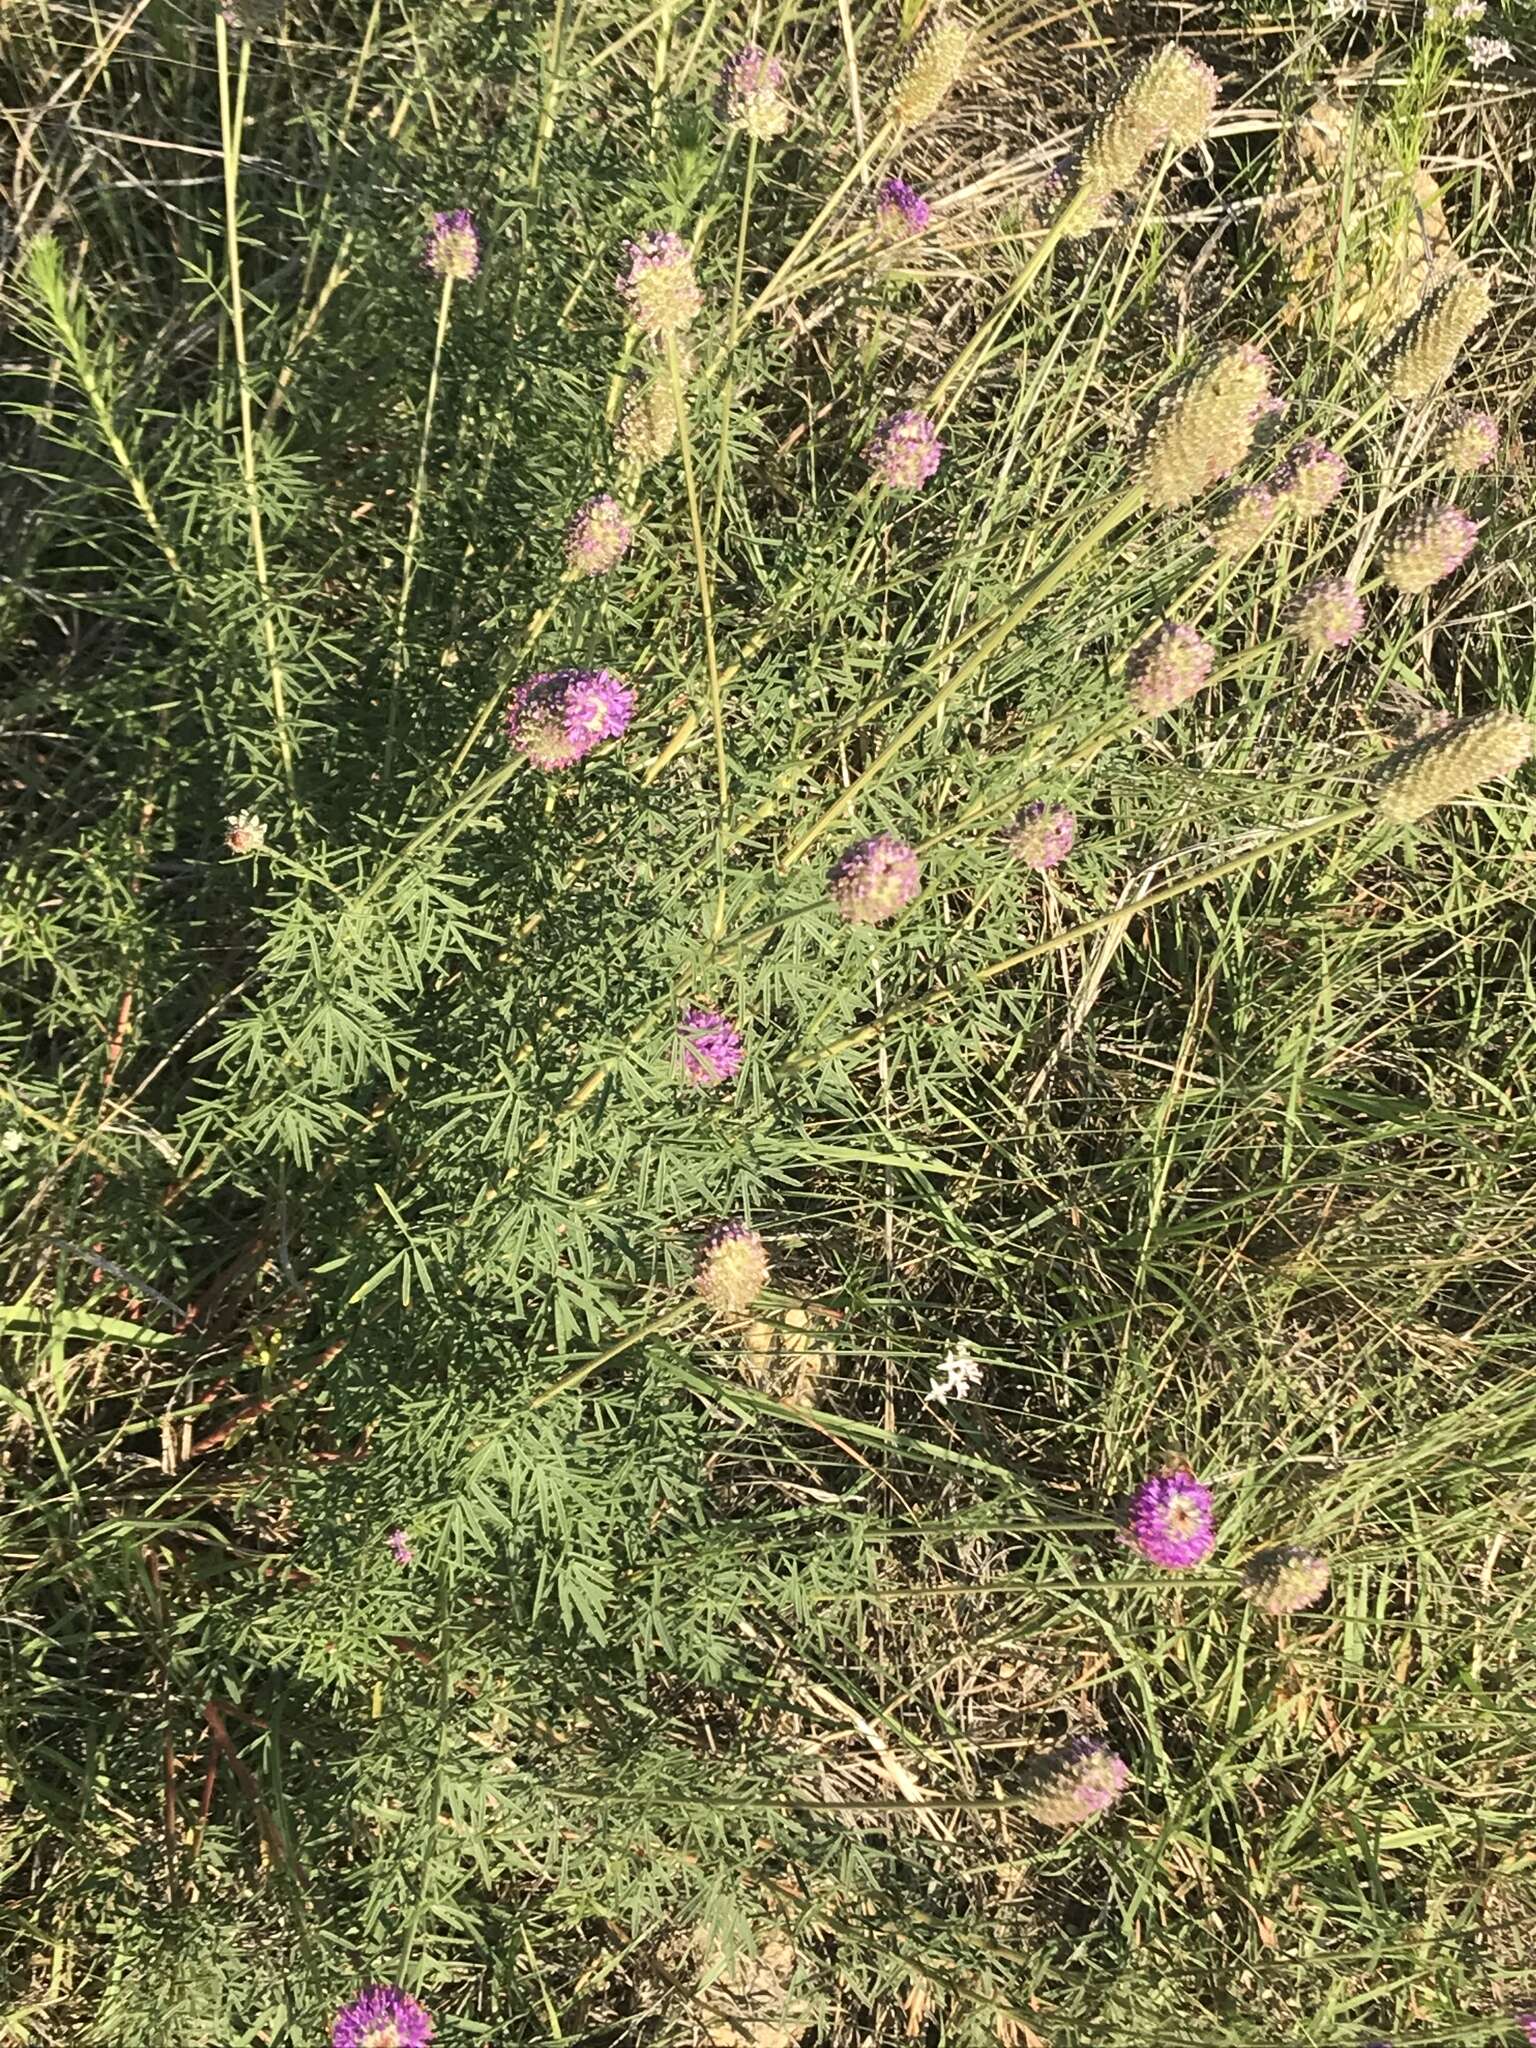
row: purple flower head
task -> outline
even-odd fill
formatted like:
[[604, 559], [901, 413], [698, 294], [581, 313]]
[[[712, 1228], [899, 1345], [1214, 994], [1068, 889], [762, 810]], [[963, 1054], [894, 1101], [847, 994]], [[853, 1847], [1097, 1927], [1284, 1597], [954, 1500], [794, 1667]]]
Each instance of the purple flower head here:
[[694, 320], [704, 302], [695, 277], [691, 251], [682, 238], [672, 231], [650, 230], [628, 243], [629, 267], [617, 280], [617, 288], [635, 325], [656, 340], [680, 333]]
[[1320, 578], [1304, 586], [1285, 606], [1281, 615], [1282, 628], [1301, 640], [1311, 652], [1321, 655], [1351, 643], [1363, 629], [1366, 609], [1353, 583], [1345, 578]]
[[398, 1528], [391, 1531], [388, 1538], [389, 1547], [395, 1563], [402, 1568], [408, 1567], [414, 1563], [414, 1552], [405, 1531]]
[[903, 410], [883, 420], [863, 452], [866, 463], [892, 490], [917, 491], [936, 473], [946, 448], [930, 418], [915, 410]]
[[932, 211], [930, 204], [912, 185], [900, 177], [893, 176], [886, 179], [877, 190], [875, 211], [877, 224], [884, 233], [894, 239], [925, 231], [931, 223]]
[[729, 1314], [741, 1314], [767, 1286], [770, 1268], [766, 1247], [761, 1235], [743, 1223], [718, 1224], [701, 1245], [695, 1268], [695, 1286], [698, 1293], [711, 1307]]
[[678, 1027], [681, 1063], [685, 1081], [692, 1086], [711, 1088], [721, 1085], [737, 1073], [743, 1063], [743, 1041], [737, 1026], [722, 1014], [700, 1009], [685, 1010]]
[[1144, 635], [1127, 656], [1126, 673], [1130, 696], [1136, 709], [1154, 715], [1173, 709], [1195, 696], [1208, 682], [1216, 652], [1200, 633], [1188, 625], [1168, 621]]
[[637, 696], [620, 675], [605, 669], [592, 671], [566, 669], [533, 675], [514, 692], [506, 717], [507, 738], [537, 768], [550, 772], [574, 765], [605, 740], [623, 735], [633, 716]]
[[476, 277], [480, 262], [479, 236], [471, 213], [463, 209], [434, 213], [433, 225], [427, 232], [423, 254], [425, 268], [439, 279], [466, 282]]
[[1309, 520], [1326, 511], [1343, 489], [1350, 472], [1344, 458], [1317, 439], [1308, 438], [1300, 441], [1271, 479], [1271, 490], [1280, 508], [1303, 520]]
[[609, 494], [599, 494], [586, 501], [573, 517], [566, 534], [566, 562], [572, 572], [587, 576], [597, 576], [611, 570], [621, 560], [633, 541], [635, 529], [617, 500]]
[[848, 847], [833, 865], [828, 876], [828, 890], [843, 920], [858, 924], [881, 924], [893, 917], [916, 897], [921, 887], [919, 859], [912, 848], [891, 835], [881, 834]]
[[1126, 1515], [1125, 1540], [1148, 1561], [1168, 1570], [1188, 1569], [1206, 1561], [1214, 1547], [1215, 1538], [1211, 1491], [1184, 1468], [1146, 1478], [1131, 1497]]
[[1517, 2024], [1523, 2032], [1528, 2042], [1532, 2044], [1532, 2048], [1536, 2048], [1536, 2012], [1517, 2015]]
[[787, 73], [782, 62], [755, 44], [748, 44], [722, 65], [717, 96], [717, 110], [724, 123], [738, 127], [757, 141], [773, 140], [784, 133], [792, 117], [792, 109], [786, 97]]
[[338, 2011], [333, 2021], [331, 2033], [332, 2048], [425, 2048], [434, 2038], [433, 2021], [425, 2008], [398, 1987], [391, 1985], [372, 1985]]
[[1211, 545], [1222, 553], [1245, 553], [1260, 543], [1272, 527], [1279, 508], [1271, 491], [1261, 484], [1240, 487], [1227, 495], [1211, 520], [1208, 532]]
[[1052, 1826], [1068, 1827], [1092, 1821], [1114, 1804], [1129, 1784], [1129, 1770], [1122, 1759], [1101, 1742], [1080, 1734], [1031, 1760], [1026, 1772], [1024, 1804], [1033, 1817]]
[[1041, 800], [1029, 803], [1004, 837], [1009, 853], [1039, 873], [1051, 869], [1066, 858], [1075, 843], [1076, 815], [1066, 806], [1057, 805], [1048, 809]]

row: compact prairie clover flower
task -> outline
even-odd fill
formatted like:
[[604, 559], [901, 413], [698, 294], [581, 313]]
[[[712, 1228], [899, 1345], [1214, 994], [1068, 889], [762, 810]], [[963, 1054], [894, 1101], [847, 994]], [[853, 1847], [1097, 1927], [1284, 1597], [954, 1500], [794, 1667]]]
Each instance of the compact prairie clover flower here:
[[507, 738], [537, 768], [548, 772], [573, 766], [605, 740], [623, 735], [632, 719], [637, 696], [621, 676], [609, 670], [587, 671], [572, 668], [533, 675], [514, 692], [506, 717]]
[[373, 1985], [336, 2012], [331, 2029], [332, 2048], [425, 2048], [434, 2039], [434, 2026], [428, 2011], [396, 1985]]
[[1227, 494], [1211, 519], [1207, 531], [1209, 542], [1218, 552], [1236, 554], [1245, 553], [1260, 543], [1273, 527], [1279, 508], [1270, 489], [1262, 484], [1239, 487]]
[[1078, 156], [1072, 177], [1066, 224], [1068, 233], [1085, 234], [1114, 217], [1110, 201], [1133, 185], [1150, 153], [1166, 145], [1181, 150], [1197, 145], [1208, 136], [1220, 87], [1212, 68], [1171, 42], [1136, 69], [1096, 120]]
[[1461, 271], [1435, 285], [1418, 308], [1391, 338], [1379, 359], [1379, 370], [1388, 391], [1398, 399], [1411, 400], [1426, 396], [1450, 370], [1466, 341], [1493, 309], [1487, 285], [1472, 272]]
[[1093, 1822], [1119, 1799], [1129, 1783], [1129, 1770], [1122, 1759], [1101, 1742], [1081, 1734], [1032, 1759], [1026, 1769], [1023, 1802], [1026, 1811], [1040, 1822], [1060, 1828]]
[[1512, 712], [1497, 709], [1464, 717], [1395, 751], [1375, 769], [1369, 792], [1380, 817], [1398, 825], [1418, 822], [1442, 804], [1476, 793], [1484, 783], [1513, 775], [1536, 748], [1536, 728]]
[[699, 1251], [695, 1274], [695, 1289], [710, 1306], [724, 1313], [743, 1313], [764, 1290], [769, 1276], [769, 1261], [762, 1237], [742, 1223], [725, 1223], [714, 1228]]
[[1072, 810], [1059, 804], [1049, 809], [1038, 799], [1028, 805], [1004, 835], [1004, 843], [1011, 854], [1033, 870], [1043, 872], [1055, 867], [1069, 855], [1075, 842], [1076, 818]]
[[684, 1078], [690, 1085], [705, 1088], [718, 1087], [738, 1072], [743, 1062], [743, 1040], [737, 1026], [721, 1013], [694, 1008], [684, 1011], [678, 1027], [681, 1065]]
[[939, 19], [924, 30], [913, 45], [898, 74], [889, 105], [889, 115], [900, 127], [912, 127], [932, 116], [965, 70], [971, 48], [969, 32], [957, 22]]
[[628, 244], [629, 268], [617, 279], [617, 288], [635, 325], [652, 338], [662, 339], [685, 330], [704, 304], [694, 273], [692, 255], [688, 245], [673, 231], [651, 230]]
[[1281, 612], [1282, 629], [1298, 639], [1313, 653], [1320, 655], [1345, 646], [1358, 636], [1364, 625], [1365, 607], [1353, 583], [1345, 578], [1319, 578], [1307, 584], [1290, 599]]
[[1328, 1560], [1319, 1553], [1299, 1546], [1276, 1546], [1257, 1553], [1243, 1565], [1241, 1575], [1245, 1594], [1263, 1612], [1275, 1616], [1291, 1614], [1316, 1604], [1328, 1589], [1330, 1574]]
[[892, 490], [917, 491], [936, 473], [946, 448], [930, 418], [915, 410], [903, 410], [883, 420], [863, 452], [866, 463]]
[[580, 507], [567, 528], [565, 547], [567, 566], [572, 572], [587, 576], [602, 575], [616, 566], [632, 544], [635, 528], [616, 499], [607, 493], [592, 496]]
[[265, 824], [257, 813], [247, 810], [229, 815], [226, 820], [225, 844], [230, 853], [236, 856], [253, 856], [264, 849], [267, 835]]
[[467, 282], [476, 276], [480, 263], [480, 242], [472, 214], [463, 208], [434, 214], [433, 225], [427, 232], [423, 254], [425, 268], [442, 281]]
[[1206, 1561], [1215, 1545], [1211, 1491], [1184, 1468], [1149, 1476], [1134, 1492], [1127, 1507], [1124, 1538], [1147, 1561], [1168, 1570], [1189, 1569]]
[[1536, 2013], [1527, 2013], [1517, 2017], [1517, 2024], [1525, 2035], [1527, 2041], [1532, 2044], [1532, 2048], [1536, 2048]]
[[626, 380], [614, 437], [618, 452], [643, 469], [665, 459], [676, 445], [680, 421], [670, 374], [666, 368], [658, 374], [638, 369], [631, 371]]
[[856, 924], [881, 924], [893, 917], [916, 897], [921, 887], [919, 859], [912, 847], [884, 832], [850, 846], [837, 859], [828, 874], [828, 890], [843, 920]]
[[1297, 445], [1276, 471], [1270, 486], [1278, 508], [1303, 521], [1318, 517], [1333, 503], [1345, 485], [1349, 472], [1345, 459], [1316, 438], [1306, 438]]
[[785, 95], [787, 76], [783, 63], [755, 44], [749, 44], [722, 65], [716, 102], [719, 116], [727, 125], [738, 127], [754, 140], [767, 141], [782, 135], [790, 124], [793, 111]]
[[1126, 659], [1127, 686], [1135, 708], [1150, 715], [1159, 715], [1193, 698], [1208, 682], [1215, 656], [1214, 648], [1194, 627], [1174, 622], [1165, 622], [1144, 636], [1132, 649]]
[[1134, 459], [1134, 473], [1152, 505], [1168, 508], [1181, 507], [1240, 464], [1250, 450], [1258, 420], [1274, 406], [1270, 391], [1271, 364], [1263, 351], [1250, 343], [1228, 346], [1178, 380], [1161, 399], [1143, 427]]
[[883, 181], [877, 189], [875, 211], [877, 224], [886, 235], [895, 238], [923, 232], [931, 224], [932, 212], [929, 202], [909, 183], [900, 177], [892, 176]]
[[1460, 473], [1475, 471], [1488, 465], [1497, 453], [1500, 441], [1500, 431], [1497, 419], [1485, 412], [1457, 408], [1447, 415], [1433, 448], [1434, 459]]
[[1420, 594], [1458, 570], [1475, 548], [1480, 525], [1455, 506], [1441, 501], [1405, 518], [1389, 537], [1383, 549], [1380, 565], [1384, 580], [1404, 594]]
[[410, 1567], [414, 1561], [414, 1551], [404, 1530], [398, 1528], [391, 1531], [388, 1538], [389, 1547], [395, 1563], [402, 1568]]

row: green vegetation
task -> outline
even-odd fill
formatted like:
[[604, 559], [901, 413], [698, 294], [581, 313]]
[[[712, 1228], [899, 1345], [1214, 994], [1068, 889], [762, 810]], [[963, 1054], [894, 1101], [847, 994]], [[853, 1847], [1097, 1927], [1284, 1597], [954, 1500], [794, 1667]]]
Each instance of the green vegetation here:
[[[432, 2008], [439, 2040], [1171, 2048], [1514, 2041], [1511, 2014], [1535, 2006], [1536, 828], [1529, 767], [1430, 810], [1402, 771], [1371, 809], [1376, 764], [1446, 714], [1534, 713], [1522, 412], [1530, 395], [1531, 61], [1470, 69], [1461, 25], [1376, 8], [1181, 16], [1065, 7], [974, 15], [954, 86], [912, 70], [918, 10], [393, 0], [263, 9], [10, 0], [0, 24], [8, 125], [1, 880], [0, 2043], [176, 2048], [315, 2043], [362, 1984], [396, 1982]], [[1259, 483], [1312, 435], [1346, 458], [1340, 495], [1215, 553], [1223, 485], [1147, 505], [1148, 442], [1215, 347], [1262, 346], [1282, 413], [1224, 399], [1236, 484]], [[1185, 148], [1152, 109], [1144, 169], [1119, 185], [1085, 122], [1174, 28], [1223, 78], [1214, 130]], [[540, 773], [502, 731], [513, 691], [566, 666], [627, 677], [634, 721], [577, 765]], [[1176, 1575], [1119, 1541], [1116, 1504], [1148, 1473], [1184, 1461], [1215, 1495], [1215, 1555]], [[1124, 1757], [1132, 1783], [1092, 1827], [1049, 1829], [1031, 1815], [1031, 1758], [1080, 1733]], [[661, 347], [625, 319], [625, 241], [660, 228], [692, 246], [703, 309]], [[878, 833], [918, 850], [922, 891], [885, 923], [846, 922], [826, 894], [833, 859]], [[1449, 275], [1484, 279], [1494, 308], [1430, 391], [1389, 337]], [[721, 64], [752, 37], [785, 59], [793, 117], [731, 126], [712, 102]], [[1168, 620], [1216, 646], [1210, 683], [1158, 716], [1130, 650]], [[691, 1284], [708, 1233], [736, 1220], [762, 1235], [769, 1288], [743, 1315]], [[1411, 597], [1381, 578], [1446, 536], [1393, 529], [1442, 494], [1482, 523], [1470, 561]], [[1327, 1597], [1278, 1618], [1244, 1595], [1243, 1563], [1288, 1544], [1327, 1555]], [[861, 454], [885, 418], [932, 415], [947, 453], [920, 491], [887, 489]], [[602, 576], [567, 570], [566, 523], [601, 491], [634, 514], [635, 544]], [[721, 1087], [686, 1083], [676, 1024], [693, 1005], [740, 1024], [746, 1063]], [[1285, 628], [1319, 577], [1359, 586], [1364, 630], [1315, 654]], [[1432, 466], [1451, 402], [1497, 417], [1501, 454], [1462, 476]], [[479, 226], [478, 274], [439, 279], [422, 262], [432, 215], [464, 207]], [[1006, 831], [1031, 802], [1076, 812], [1070, 856], [1039, 870]], [[921, 234], [880, 226], [873, 194], [896, 171], [933, 204]]]

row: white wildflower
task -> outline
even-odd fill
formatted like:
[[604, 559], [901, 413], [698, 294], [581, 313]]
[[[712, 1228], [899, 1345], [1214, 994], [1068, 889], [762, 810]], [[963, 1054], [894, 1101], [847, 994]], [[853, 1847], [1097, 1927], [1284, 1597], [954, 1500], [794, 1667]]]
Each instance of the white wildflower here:
[[237, 856], [253, 855], [262, 851], [266, 840], [266, 827], [259, 815], [250, 811], [241, 811], [226, 818], [226, 845], [231, 853]]
[[929, 1403], [941, 1403], [949, 1398], [967, 1396], [979, 1385], [983, 1376], [983, 1368], [971, 1355], [963, 1340], [950, 1348], [924, 1398]]
[[1512, 62], [1516, 53], [1508, 39], [1480, 36], [1469, 36], [1466, 40], [1466, 52], [1468, 60], [1474, 70], [1485, 70], [1500, 62]]
[[1451, 12], [1451, 20], [1462, 23], [1480, 21], [1486, 13], [1486, 0], [1457, 0]]

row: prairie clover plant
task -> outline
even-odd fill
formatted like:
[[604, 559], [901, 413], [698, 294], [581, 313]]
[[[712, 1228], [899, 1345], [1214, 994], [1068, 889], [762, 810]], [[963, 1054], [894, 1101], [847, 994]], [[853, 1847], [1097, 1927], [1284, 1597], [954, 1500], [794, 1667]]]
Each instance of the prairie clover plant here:
[[[1328, 311], [1277, 301], [1259, 203], [1327, 139], [1313, 46], [1282, 26], [1162, 47], [1111, 9], [1090, 38], [958, 8], [703, 19], [616, 9], [364, 8], [345, 37], [308, 9], [75, 11], [27, 2], [6, 15], [14, 97], [41, 121], [12, 165], [8, 361], [0, 1143], [7, 1419], [0, 1446], [3, 1969], [37, 2036], [124, 2048], [279, 2038], [375, 2048], [486, 2038], [747, 2037], [809, 2041], [1333, 2038], [1341, 2013], [1435, 2037], [1526, 1999], [1483, 1944], [1421, 1940], [1464, 1914], [1468, 1841], [1507, 1877], [1522, 1855], [1521, 1740], [1507, 1703], [1536, 1691], [1526, 1612], [1531, 1264], [1530, 624], [1518, 590], [1519, 309], [1477, 244], [1519, 135], [1466, 110], [1457, 38], [1378, 9], [1387, 132], [1323, 189]], [[1379, 304], [1362, 280], [1410, 212], [1418, 234]], [[1393, 1830], [1378, 1884], [1359, 1884], [1361, 1815]], [[1393, 748], [1407, 706], [1434, 729]]]

